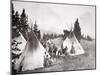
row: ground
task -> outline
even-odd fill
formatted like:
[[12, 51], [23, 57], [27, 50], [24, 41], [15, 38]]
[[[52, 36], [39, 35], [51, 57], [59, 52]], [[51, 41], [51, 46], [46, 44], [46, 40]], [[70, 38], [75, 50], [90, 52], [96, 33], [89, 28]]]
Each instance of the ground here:
[[95, 64], [95, 40], [91, 41], [82, 40], [81, 42], [80, 42], [85, 51], [85, 54], [80, 55], [76, 56], [72, 57], [74, 56], [69, 56], [61, 57], [57, 58], [57, 59], [54, 65], [44, 68], [37, 69], [33, 71], [34, 70], [31, 71], [23, 72], [21, 73], [25, 73], [29, 72], [27, 73], [31, 72], [29, 73], [40, 72], [46, 72], [61, 71], [73, 70], [88, 69], [95, 69], [96, 65]]

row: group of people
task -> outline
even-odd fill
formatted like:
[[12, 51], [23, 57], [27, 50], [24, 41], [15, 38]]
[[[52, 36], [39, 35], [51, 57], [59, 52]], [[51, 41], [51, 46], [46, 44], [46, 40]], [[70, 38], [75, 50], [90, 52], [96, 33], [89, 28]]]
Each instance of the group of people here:
[[48, 41], [42, 42], [42, 43], [44, 47], [50, 55], [51, 57], [55, 57], [56, 55], [57, 49], [58, 49], [54, 43], [50, 40]]
[[57, 47], [53, 42], [49, 40], [50, 41], [42, 42], [42, 43], [44, 47], [49, 54], [50, 55], [49, 57], [45, 51], [44, 62], [44, 66], [46, 67], [50, 65], [54, 64], [54, 63], [56, 60], [56, 58], [62, 55], [65, 55], [67, 48], [67, 47], [63, 49], [63, 47], [62, 46], [58, 48]]
[[62, 45], [59, 47], [57, 47], [55, 43], [52, 42], [52, 40], [48, 40], [44, 42], [42, 42], [42, 43], [44, 47], [50, 55], [50, 56], [55, 57], [55, 56], [59, 56], [66, 53], [67, 49], [67, 47], [63, 48], [63, 45]]

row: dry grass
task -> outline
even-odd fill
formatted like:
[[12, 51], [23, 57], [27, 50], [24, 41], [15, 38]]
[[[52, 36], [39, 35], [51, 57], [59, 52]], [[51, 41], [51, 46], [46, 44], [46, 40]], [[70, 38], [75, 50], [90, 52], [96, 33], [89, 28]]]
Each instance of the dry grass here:
[[30, 71], [27, 71], [28, 73], [31, 72], [29, 73], [40, 72], [46, 72], [61, 71], [74, 70], [78, 70], [82, 69], [80, 70], [89, 69], [95, 69], [96, 65], [95, 67], [95, 41], [89, 41], [83, 40], [82, 39], [81, 44], [85, 51], [85, 54], [72, 57], [73, 56], [69, 56], [61, 57], [57, 58], [57, 59], [54, 65], [44, 68], [39, 69], [32, 71], [34, 70]]

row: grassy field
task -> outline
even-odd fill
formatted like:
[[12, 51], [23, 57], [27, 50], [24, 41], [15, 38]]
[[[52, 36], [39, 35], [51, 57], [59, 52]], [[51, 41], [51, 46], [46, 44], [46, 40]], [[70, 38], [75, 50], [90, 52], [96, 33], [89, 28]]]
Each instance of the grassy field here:
[[27, 73], [42, 72], [50, 72], [61, 71], [76, 70], [82, 70], [87, 69], [87, 70], [91, 69], [95, 69], [96, 65], [95, 67], [95, 40], [91, 41], [82, 40], [81, 42], [80, 42], [85, 51], [85, 54], [76, 56], [72, 57], [74, 56], [69, 56], [61, 57], [57, 58], [55, 64], [51, 66], [48, 67], [35, 70], [24, 72], [21, 73]]

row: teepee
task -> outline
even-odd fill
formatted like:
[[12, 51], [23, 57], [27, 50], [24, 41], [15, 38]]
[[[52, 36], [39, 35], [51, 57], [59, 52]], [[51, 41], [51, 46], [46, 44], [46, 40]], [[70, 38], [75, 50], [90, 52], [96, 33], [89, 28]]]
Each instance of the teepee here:
[[50, 57], [50, 56], [39, 41], [35, 35], [34, 32], [31, 31], [27, 33], [28, 37], [28, 39], [25, 47], [18, 61], [16, 62], [15, 67], [16, 70], [18, 71], [22, 70], [20, 71], [34, 70], [34, 69], [44, 67], [43, 65], [44, 63], [44, 56], [47, 55]]
[[79, 54], [84, 54], [85, 52], [81, 45], [78, 41], [73, 31], [71, 31], [68, 37], [67, 37], [63, 43], [63, 48], [67, 48], [66, 53], [70, 55], [70, 56], [81, 55]]

